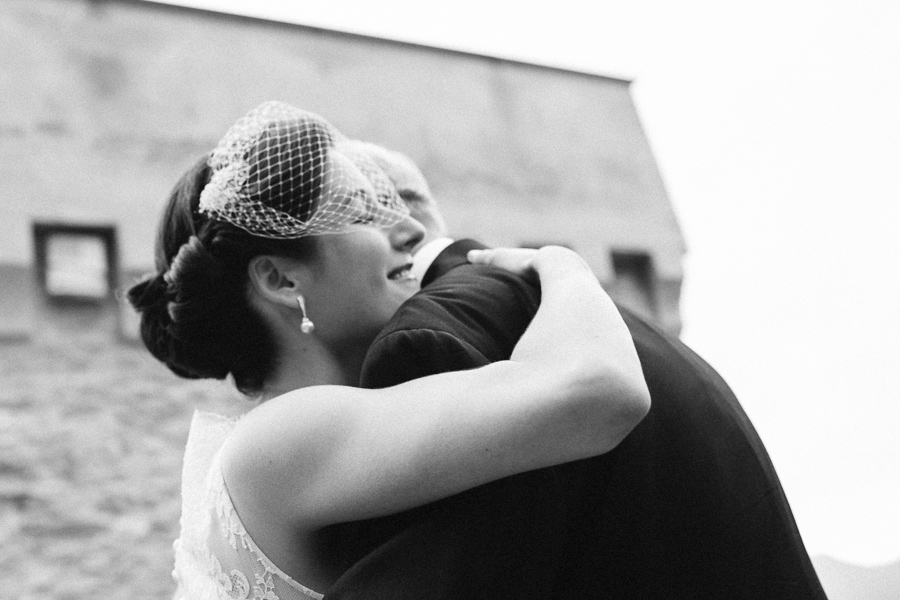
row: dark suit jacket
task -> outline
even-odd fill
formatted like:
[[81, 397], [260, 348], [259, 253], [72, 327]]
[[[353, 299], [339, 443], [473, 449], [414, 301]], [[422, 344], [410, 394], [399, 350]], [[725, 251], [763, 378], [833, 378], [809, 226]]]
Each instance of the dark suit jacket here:
[[[517, 475], [400, 515], [334, 527], [324, 538], [337, 555], [347, 558], [348, 570], [326, 594], [327, 600], [374, 599], [526, 598], [681, 599], [825, 599], [767, 452], [731, 390], [712, 368], [680, 342], [623, 309], [623, 316], [632, 334], [653, 401], [649, 414], [616, 449], [599, 457]], [[404, 305], [374, 342], [363, 368], [363, 386], [382, 387], [433, 373], [476, 367], [507, 357], [538, 306], [539, 291], [529, 282], [499, 269], [466, 263], [465, 252], [478, 244], [467, 240], [452, 245], [439, 256], [423, 281], [423, 290]]]

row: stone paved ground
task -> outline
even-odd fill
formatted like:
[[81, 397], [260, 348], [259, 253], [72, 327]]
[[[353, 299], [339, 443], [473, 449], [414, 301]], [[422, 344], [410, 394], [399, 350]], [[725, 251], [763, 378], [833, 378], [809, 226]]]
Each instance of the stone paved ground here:
[[0, 344], [0, 600], [89, 599], [159, 599], [172, 597], [172, 542], [176, 535], [180, 510], [180, 465], [191, 412], [196, 405], [215, 409], [225, 397], [228, 402], [240, 403], [222, 383], [181, 381], [152, 359], [142, 346], [89, 340], [78, 343], [42, 342]]

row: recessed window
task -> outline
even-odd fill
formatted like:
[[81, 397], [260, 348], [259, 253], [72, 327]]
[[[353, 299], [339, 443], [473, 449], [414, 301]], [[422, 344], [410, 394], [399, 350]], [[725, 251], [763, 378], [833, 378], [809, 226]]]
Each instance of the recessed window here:
[[609, 290], [610, 294], [614, 299], [642, 315], [652, 317], [656, 316], [656, 307], [653, 280], [653, 271], [651, 258], [647, 253], [623, 251], [613, 251], [611, 255], [615, 278]]
[[116, 285], [117, 255], [114, 227], [48, 223], [38, 223], [33, 226], [38, 275], [43, 290], [50, 299], [67, 299], [89, 301], [102, 301], [111, 297]]

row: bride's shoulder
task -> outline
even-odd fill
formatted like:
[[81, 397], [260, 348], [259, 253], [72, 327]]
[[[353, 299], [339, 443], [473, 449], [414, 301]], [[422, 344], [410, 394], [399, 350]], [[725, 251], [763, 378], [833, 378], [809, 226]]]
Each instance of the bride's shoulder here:
[[340, 455], [341, 440], [360, 427], [361, 419], [352, 417], [352, 403], [361, 404], [358, 400], [365, 391], [341, 386], [320, 386], [299, 389], [262, 402], [236, 421], [222, 448], [219, 460], [222, 476], [237, 509], [256, 516], [263, 515], [266, 520], [291, 520], [296, 510], [297, 499], [303, 496], [303, 490], [313, 486], [334, 466], [334, 457]]
[[260, 403], [244, 415], [224, 426], [232, 429], [223, 448], [223, 466], [233, 475], [242, 471], [267, 471], [290, 461], [296, 469], [298, 459], [302, 458], [305, 465], [313, 466], [332, 441], [349, 425], [348, 414], [360, 406], [359, 402], [369, 391], [345, 386], [323, 385], [302, 388], [285, 393]]
[[315, 427], [320, 419], [327, 418], [329, 414], [340, 412], [353, 407], [355, 402], [362, 398], [375, 395], [372, 390], [336, 385], [318, 385], [301, 388], [287, 392], [261, 402], [241, 418], [236, 427], [240, 430], [255, 429], [262, 427], [272, 431], [286, 427]]

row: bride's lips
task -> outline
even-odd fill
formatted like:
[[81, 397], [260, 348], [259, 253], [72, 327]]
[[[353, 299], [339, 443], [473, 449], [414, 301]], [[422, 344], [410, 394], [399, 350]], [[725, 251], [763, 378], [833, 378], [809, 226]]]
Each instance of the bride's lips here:
[[414, 280], [411, 274], [412, 263], [406, 263], [388, 272], [387, 277], [389, 280], [396, 281]]

